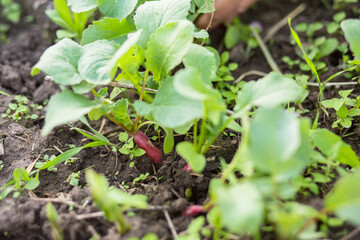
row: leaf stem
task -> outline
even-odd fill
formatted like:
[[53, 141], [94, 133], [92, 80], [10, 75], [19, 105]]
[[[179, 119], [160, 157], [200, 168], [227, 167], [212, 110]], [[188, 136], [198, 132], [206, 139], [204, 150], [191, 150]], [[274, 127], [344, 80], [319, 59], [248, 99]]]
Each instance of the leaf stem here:
[[248, 115], [245, 111], [244, 114], [240, 114], [244, 117], [241, 118], [241, 122], [243, 127], [243, 130], [240, 144], [231, 162], [225, 170], [221, 178], [221, 179], [224, 183], [237, 167], [238, 168], [241, 163], [243, 163], [242, 167], [244, 168], [240, 170], [242, 170], [244, 174], [245, 175], [249, 176], [253, 173], [253, 169], [251, 164], [247, 158], [246, 154], [248, 147], [249, 136], [250, 124], [250, 118], [249, 120]]
[[104, 114], [106, 117], [117, 125], [119, 126], [125, 131], [129, 134], [133, 134], [133, 131], [130, 130], [121, 123], [117, 121], [114, 117], [112, 113], [108, 114]]
[[199, 154], [201, 151], [201, 149], [205, 141], [206, 130], [207, 112], [206, 105], [203, 100], [203, 117], [201, 122], [200, 131], [199, 141], [198, 142], [197, 149], [196, 149]]
[[198, 123], [198, 120], [195, 120], [193, 128], [193, 132], [194, 144], [194, 148], [197, 149], [198, 143], [198, 137], [197, 132], [198, 128], [197, 130], [198, 126], [197, 127]]
[[217, 132], [218, 133], [214, 134], [202, 149], [201, 153], [204, 154], [208, 150], [211, 145], [217, 138], [226, 128], [230, 123], [230, 122], [234, 120], [234, 119], [230, 117], [221, 127]]
[[[146, 87], [147, 80], [148, 80], [149, 71], [148, 68], [145, 72], [145, 74], [142, 87], [141, 90], [139, 98], [139, 101], [142, 101], [145, 87]], [[133, 130], [133, 131], [137, 129], [137, 126], [139, 122], [142, 118], [142, 116], [136, 116], [134, 122], [132, 130]]]

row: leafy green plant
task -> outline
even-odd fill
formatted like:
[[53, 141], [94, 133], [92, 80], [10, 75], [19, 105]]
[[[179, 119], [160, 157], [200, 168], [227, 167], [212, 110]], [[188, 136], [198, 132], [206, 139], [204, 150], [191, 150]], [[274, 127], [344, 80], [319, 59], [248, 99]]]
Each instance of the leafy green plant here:
[[124, 211], [132, 207], [143, 209], [148, 207], [146, 200], [146, 196], [142, 195], [130, 195], [116, 188], [109, 188], [108, 183], [105, 176], [96, 174], [93, 170], [88, 170], [86, 173], [86, 180], [90, 186], [93, 198], [98, 207], [103, 211], [107, 220], [114, 223], [119, 233], [123, 233], [129, 230], [130, 226], [125, 222], [124, 215]]
[[[43, 160], [45, 160], [45, 162], [39, 161], [36, 162], [34, 166], [34, 167], [39, 169], [40, 168], [46, 164], [50, 162], [56, 158], [56, 156], [54, 155], [48, 156], [46, 153], [43, 157]], [[58, 169], [54, 166], [50, 167], [46, 170], [56, 172], [57, 170]]]
[[[95, 1], [87, 1], [83, 3], [71, 0], [54, 0], [54, 5], [55, 9], [49, 9], [45, 12], [48, 17], [55, 23], [64, 29], [57, 30], [56, 34], [58, 39], [69, 38], [74, 38], [78, 41], [81, 41], [83, 32], [85, 28], [87, 22], [90, 16], [91, 16], [97, 5]], [[73, 12], [72, 14], [71, 9]]]
[[343, 98], [333, 98], [322, 102], [322, 105], [327, 108], [332, 108], [336, 111], [337, 119], [332, 125], [333, 129], [337, 127], [341, 129], [344, 128], [350, 128], [352, 124], [353, 118], [360, 115], [360, 96], [355, 99], [353, 99], [349, 98], [350, 93], [354, 90], [352, 89], [348, 90], [345, 90], [339, 91], [339, 95]]
[[[0, 3], [1, 10], [0, 11], [0, 18], [3, 18], [10, 23], [13, 24], [19, 23], [21, 15], [21, 8], [20, 4], [12, 0], [1, 0]], [[10, 24], [7, 24], [4, 20], [4, 23], [0, 23], [0, 41], [5, 43], [6, 39], [6, 33], [10, 28]]]
[[[300, 49], [307, 64], [317, 81], [319, 88], [318, 98], [319, 106], [317, 110], [317, 115], [315, 120], [313, 124], [313, 128], [315, 129], [317, 128], [319, 113], [320, 115], [320, 108], [325, 111], [326, 115], [327, 113], [322, 106], [323, 98], [323, 92], [325, 88], [325, 84], [329, 81], [340, 75], [345, 72], [351, 71], [357, 68], [354, 66], [357, 62], [356, 60], [349, 62], [349, 63], [354, 65], [353, 66], [351, 66], [344, 70], [334, 74], [322, 82], [320, 78], [319, 74], [314, 63], [307, 53], [306, 53], [304, 48], [298, 35], [295, 31], [291, 26], [291, 20], [289, 17], [288, 21], [291, 33], [295, 41]], [[351, 25], [352, 24], [349, 24], [347, 28], [342, 27], [344, 32], [345, 32], [345, 36], [350, 44], [354, 47], [356, 41], [355, 35], [351, 34], [349, 35], [348, 31]], [[346, 26], [346, 23], [351, 23], [350, 22], [345, 20], [345, 24], [341, 24]]]
[[34, 120], [38, 119], [38, 115], [36, 113], [32, 113], [43, 108], [43, 106], [36, 104], [28, 104], [28, 100], [25, 96], [17, 95], [16, 94], [15, 99], [14, 99], [16, 103], [9, 103], [7, 111], [0, 116], [3, 118], [8, 118], [12, 119], [16, 121], [19, 121], [23, 119], [30, 119]]
[[224, 42], [225, 46], [227, 49], [231, 49], [237, 44], [241, 42], [245, 44], [246, 48], [241, 53], [246, 56], [249, 56], [251, 51], [259, 46], [255, 38], [251, 33], [250, 27], [247, 25], [241, 22], [239, 18], [235, 18], [232, 23], [232, 24], [227, 26], [227, 29], [225, 35]]
[[12, 0], [1, 0], [0, 2], [0, 6], [2, 6], [1, 15], [6, 18], [9, 22], [13, 23], [17, 23], [20, 21], [21, 13], [21, 9], [20, 4]]
[[46, 206], [46, 214], [48, 221], [49, 219], [51, 230], [52, 228], [52, 238], [55, 240], [63, 240], [64, 238], [64, 236], [62, 228], [60, 224], [60, 222], [58, 214], [54, 206], [49, 202]]
[[138, 178], [137, 176], [133, 181], [133, 185], [135, 185], [137, 182], [145, 180], [149, 175], [149, 173], [144, 173], [146, 174], [140, 174]]
[[9, 193], [13, 192], [13, 197], [15, 198], [19, 197], [22, 191], [27, 190], [33, 190], [38, 187], [40, 183], [39, 178], [39, 173], [37, 173], [35, 177], [31, 177], [31, 173], [30, 175], [24, 168], [15, 168], [12, 174], [12, 178], [13, 178], [10, 182], [1, 188], [0, 200], [6, 197]]
[[[260, 236], [260, 228], [265, 227], [271, 227], [281, 239], [317, 238], [324, 237], [326, 233], [316, 231], [316, 221], [326, 222], [327, 216], [336, 212], [328, 208], [318, 211], [311, 207], [293, 201], [297, 193], [303, 187], [309, 188], [314, 194], [318, 193], [317, 187], [309, 181], [307, 186], [299, 177], [311, 162], [314, 154], [319, 152], [314, 151], [315, 147], [327, 158], [336, 160], [337, 166], [341, 163], [354, 167], [358, 167], [360, 162], [354, 151], [337, 136], [326, 129], [314, 130], [310, 131], [310, 122], [306, 119], [298, 119], [293, 115], [277, 108], [261, 107], [256, 112], [250, 122], [246, 114], [242, 118], [242, 139], [238, 151], [229, 165], [223, 164], [223, 174], [221, 179], [212, 179], [209, 192], [211, 200], [206, 206], [213, 206], [208, 214], [209, 224], [216, 229], [214, 234], [218, 236], [224, 233], [222, 229], [227, 229], [230, 233], [242, 235], [251, 235], [255, 238]], [[326, 176], [314, 172], [310, 174], [316, 183], [326, 184], [329, 180]], [[237, 179], [235, 173], [240, 170], [246, 177]], [[355, 202], [355, 206], [360, 206], [360, 202]], [[342, 218], [351, 222], [351, 218]], [[269, 222], [264, 227], [266, 218]]]

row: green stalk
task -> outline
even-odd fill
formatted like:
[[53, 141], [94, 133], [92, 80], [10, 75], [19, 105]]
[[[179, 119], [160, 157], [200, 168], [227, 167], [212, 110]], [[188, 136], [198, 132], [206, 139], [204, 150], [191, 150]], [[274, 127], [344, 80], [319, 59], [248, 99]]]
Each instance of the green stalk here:
[[230, 123], [230, 122], [234, 120], [234, 119], [230, 117], [222, 126], [215, 135], [213, 135], [210, 139], [206, 144], [206, 145], [202, 147], [201, 152], [201, 154], [205, 154], [207, 150], [208, 150], [211, 145], [218, 137], [226, 128]]
[[[153, 99], [148, 95], [147, 94], [145, 90], [143, 90], [142, 86], [140, 86], [136, 80], [137, 79], [133, 79], [128, 73], [125, 73], [125, 74], [127, 77], [132, 83], [135, 87], [139, 94], [141, 95], [142, 91], [143, 93], [143, 98], [146, 102], [151, 103], [153, 102]], [[149, 75], [145, 73], [144, 81], [147, 81], [147, 76], [145, 75]], [[146, 70], [147, 72], [149, 71], [147, 70]]]
[[241, 163], [241, 161], [244, 165], [243, 166], [242, 172], [247, 176], [251, 176], [253, 173], [253, 169], [252, 164], [248, 162], [249, 160], [247, 159], [246, 152], [248, 145], [249, 137], [250, 123], [250, 119], [248, 118], [248, 114], [240, 114], [243, 116], [241, 119], [243, 130], [240, 144], [231, 162], [225, 170], [221, 178], [221, 180], [225, 182], [228, 178], [238, 167]]
[[196, 149], [199, 154], [201, 151], [201, 149], [205, 141], [206, 131], [207, 112], [207, 110], [204, 101], [203, 102], [203, 116], [200, 128], [200, 134], [198, 144]]
[[198, 140], [197, 131], [198, 120], [195, 120], [194, 126], [193, 129], [193, 134], [194, 142], [193, 140], [194, 144], [194, 148], [197, 149], [198, 144]]

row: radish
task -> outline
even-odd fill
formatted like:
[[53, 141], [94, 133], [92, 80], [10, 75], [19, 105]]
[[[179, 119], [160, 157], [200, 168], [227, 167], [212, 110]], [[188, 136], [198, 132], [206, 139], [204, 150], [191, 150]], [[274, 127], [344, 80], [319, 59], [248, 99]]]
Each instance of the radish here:
[[187, 171], [191, 173], [193, 172], [191, 169], [190, 165], [188, 164], [182, 169], [185, 171]]
[[133, 135], [134, 140], [138, 147], [144, 150], [145, 150], [147, 156], [151, 159], [154, 164], [161, 164], [162, 162], [162, 152], [155, 146], [152, 143], [145, 134], [139, 131]]
[[193, 205], [188, 207], [182, 212], [183, 217], [184, 216], [187, 216], [194, 217], [199, 215], [204, 212], [203, 207], [204, 206], [198, 205]]

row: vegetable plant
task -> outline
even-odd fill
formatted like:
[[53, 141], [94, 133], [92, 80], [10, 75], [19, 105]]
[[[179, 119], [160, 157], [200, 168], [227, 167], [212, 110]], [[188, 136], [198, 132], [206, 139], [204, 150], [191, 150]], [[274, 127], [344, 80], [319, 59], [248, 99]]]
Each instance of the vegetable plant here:
[[109, 188], [108, 183], [105, 176], [96, 174], [93, 170], [88, 170], [86, 174], [86, 180], [90, 186], [93, 198], [98, 207], [104, 212], [106, 219], [115, 224], [116, 227], [119, 232], [122, 233], [126, 232], [130, 227], [126, 222], [124, 216], [124, 211], [132, 207], [143, 209], [147, 208], [148, 206], [146, 202], [146, 196], [142, 195], [130, 195], [116, 188]]

